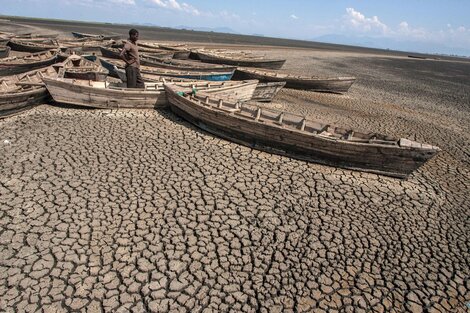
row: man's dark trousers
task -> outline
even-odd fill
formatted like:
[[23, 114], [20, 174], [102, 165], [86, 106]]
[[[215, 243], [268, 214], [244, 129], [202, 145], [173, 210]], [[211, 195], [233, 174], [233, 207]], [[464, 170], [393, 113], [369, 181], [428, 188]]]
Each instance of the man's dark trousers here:
[[129, 66], [124, 70], [126, 70], [127, 84], [127, 88], [144, 88], [144, 82], [141, 76], [139, 68], [133, 66]]

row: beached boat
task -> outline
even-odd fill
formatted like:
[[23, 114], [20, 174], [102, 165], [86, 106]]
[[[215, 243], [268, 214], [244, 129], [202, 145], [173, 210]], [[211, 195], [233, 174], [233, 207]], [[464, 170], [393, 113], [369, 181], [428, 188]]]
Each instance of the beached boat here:
[[27, 40], [44, 39], [53, 39], [57, 38], [59, 34], [57, 33], [46, 34], [36, 33], [35, 34], [31, 33], [26, 33], [22, 34], [12, 34], [11, 37], [12, 38]]
[[13, 39], [9, 41], [8, 46], [14, 51], [26, 52], [33, 53], [57, 49], [59, 48], [57, 41], [48, 40], [44, 42], [39, 42], [21, 41]]
[[140, 55], [140, 61], [141, 65], [149, 66], [153, 67], [169, 69], [185, 71], [213, 72], [226, 72], [233, 71], [237, 68], [234, 66], [223, 65], [213, 64], [209, 64], [201, 62], [185, 60], [166, 59], [145, 55]]
[[[145, 66], [146, 65], [141, 65], [140, 69], [141, 75], [145, 74], [152, 82], [152, 76], [161, 76], [182, 78], [196, 80], [221, 81], [230, 80], [232, 76], [234, 71], [220, 72], [209, 72], [193, 70], [192, 71], [184, 70], [177, 70], [161, 68]], [[123, 69], [125, 68], [125, 63], [121, 60], [105, 58], [100, 58], [101, 64], [110, 72], [114, 70], [114, 66]]]
[[[171, 44], [155, 43], [154, 45], [158, 46], [160, 49], [169, 50], [174, 52], [173, 58], [176, 59], [184, 60], [188, 59], [191, 52], [184, 44]], [[150, 43], [144, 43], [149, 47], [153, 44]]]
[[251, 104], [226, 101], [218, 99], [213, 99], [202, 92], [194, 95], [189, 92], [185, 92], [172, 84], [164, 84], [169, 100], [171, 109], [177, 114], [199, 127], [216, 135], [247, 146], [274, 153], [289, 156], [297, 159], [350, 169], [386, 175], [394, 177], [405, 178], [441, 150], [438, 147], [405, 139], [399, 139], [373, 133], [363, 133], [307, 119], [302, 116], [276, 110], [264, 108]]
[[0, 76], [4, 76], [22, 73], [30, 71], [39, 68], [48, 66], [56, 62], [58, 51], [56, 50], [49, 50], [51, 51], [40, 52], [24, 56], [16, 57], [11, 57], [0, 59]]
[[109, 71], [97, 63], [88, 60], [78, 55], [71, 55], [63, 62], [54, 64], [58, 71], [63, 73], [63, 75], [58, 75], [61, 77], [68, 78], [72, 78], [86, 80], [101, 81], [105, 81], [109, 73]]
[[121, 37], [121, 35], [112, 35], [94, 34], [85, 33], [75, 32], [71, 32], [74, 37], [79, 39], [84, 38], [102, 39], [105, 40], [119, 40]]
[[347, 92], [356, 79], [355, 77], [314, 77], [297, 75], [279, 72], [260, 70], [261, 69], [243, 68], [237, 68], [234, 79], [257, 79], [261, 82], [286, 82], [285, 87], [288, 88], [308, 90], [340, 93]]
[[159, 48], [169, 50], [174, 50], [172, 51], [186, 49], [186, 45], [182, 43], [178, 44], [178, 43], [171, 44], [167, 44], [163, 43], [153, 42], [139, 41], [139, 46], [141, 46], [151, 48]]
[[271, 102], [273, 99], [284, 86], [286, 82], [271, 82], [267, 83], [258, 83], [257, 87], [253, 95], [252, 100], [260, 102]]
[[44, 103], [49, 98], [49, 94], [46, 88], [42, 82], [42, 77], [47, 76], [55, 76], [56, 74], [55, 70], [51, 67], [47, 67], [25, 73], [0, 78], [0, 118], [4, 118], [18, 113], [31, 108], [38, 104]]
[[8, 57], [11, 49], [9, 46], [0, 46], [0, 58], [4, 58]]
[[[125, 88], [118, 84], [112, 84], [106, 81], [100, 82], [60, 78], [53, 78], [45, 77], [43, 80], [53, 99], [57, 102], [96, 108], [162, 108], [168, 106], [168, 100], [162, 83], [145, 83], [145, 89], [131, 89]], [[237, 82], [198, 82], [178, 83], [179, 87], [193, 90], [202, 91], [224, 98], [237, 101], [246, 101], [251, 99], [258, 81]]]
[[206, 50], [198, 50], [197, 54], [200, 60], [204, 62], [210, 63], [232, 65], [237, 66], [250, 67], [254, 67], [272, 69], [280, 69], [284, 64], [286, 60], [284, 59], [270, 59], [263, 57], [254, 56], [245, 54], [232, 54], [211, 52]]
[[[120, 55], [121, 51], [120, 49], [108, 47], [100, 47], [101, 55], [108, 58], [121, 59]], [[173, 53], [162, 50], [160, 53], [146, 54], [139, 53], [139, 55], [140, 59], [155, 56], [153, 57], [171, 58], [173, 55]]]
[[84, 39], [86, 40], [69, 41], [63, 40], [59, 41], [60, 46], [62, 50], [65, 50], [70, 49], [74, 51], [86, 51], [99, 50], [100, 47], [109, 47], [115, 42], [112, 40], [90, 40], [86, 38]]
[[[157, 45], [156, 47], [142, 46], [138, 41], [137, 45], [139, 50], [139, 54], [146, 53], [144, 54], [156, 55], [160, 55], [165, 57], [166, 58], [173, 58], [174, 53], [175, 52], [164, 49], [160, 49]], [[111, 48], [118, 49], [122, 49], [127, 41], [124, 40], [118, 43], [114, 43], [111, 47]]]

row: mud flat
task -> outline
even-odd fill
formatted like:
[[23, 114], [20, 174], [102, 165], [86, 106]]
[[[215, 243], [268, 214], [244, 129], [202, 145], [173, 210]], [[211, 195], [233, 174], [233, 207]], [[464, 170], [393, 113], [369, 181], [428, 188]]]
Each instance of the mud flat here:
[[[465, 302], [470, 301], [469, 271], [469, 187], [470, 63], [460, 60], [432, 60], [412, 59], [400, 54], [306, 48], [261, 47], [271, 57], [287, 56], [286, 69], [301, 74], [357, 76], [358, 80], [345, 96], [285, 89], [271, 106], [300, 113], [332, 123], [414, 139], [439, 146], [444, 150], [406, 180], [401, 180], [303, 162], [250, 149], [215, 137], [197, 129], [168, 111], [92, 110], [43, 105], [23, 114], [0, 121], [0, 308], [7, 312], [63, 312], [77, 310], [92, 312], [153, 312], [162, 311], [221, 312], [230, 310], [248, 312], [425, 312], [466, 312]], [[261, 49], [246, 43], [240, 49], [255, 51]]]

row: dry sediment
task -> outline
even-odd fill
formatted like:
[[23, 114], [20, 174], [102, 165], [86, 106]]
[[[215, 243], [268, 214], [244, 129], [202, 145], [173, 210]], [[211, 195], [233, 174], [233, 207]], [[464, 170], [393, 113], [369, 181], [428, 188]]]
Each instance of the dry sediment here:
[[[226, 311], [261, 312], [405, 312], [466, 312], [465, 302], [470, 301], [469, 271], [469, 128], [469, 64], [342, 54], [292, 49], [286, 68], [300, 74], [357, 75], [358, 81], [345, 96], [283, 89], [273, 106], [319, 118], [327, 122], [414, 139], [440, 146], [444, 151], [404, 181], [381, 176], [307, 163], [250, 149], [218, 138], [199, 130], [167, 111], [110, 111], [41, 106], [27, 113], [0, 121], [0, 309], [9, 312], [63, 312], [76, 310], [92, 312], [222, 312]], [[268, 56], [277, 57], [286, 53], [285, 49], [271, 49]]]

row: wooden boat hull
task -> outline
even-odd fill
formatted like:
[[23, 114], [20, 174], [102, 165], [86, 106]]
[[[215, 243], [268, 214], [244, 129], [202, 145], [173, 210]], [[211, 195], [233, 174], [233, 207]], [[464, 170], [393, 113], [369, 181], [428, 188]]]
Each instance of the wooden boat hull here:
[[31, 108], [38, 104], [44, 103], [50, 99], [49, 93], [42, 82], [42, 78], [46, 75], [56, 75], [56, 71], [51, 67], [47, 67], [18, 75], [14, 75], [7, 77], [2, 77], [0, 80], [0, 118], [10, 116]]
[[[257, 98], [262, 100], [258, 100], [254, 99], [256, 91], [259, 85], [255, 79], [255, 81], [251, 80], [252, 84], [245, 84], [242, 86], [238, 85], [234, 85], [231, 87], [227, 86], [224, 90], [220, 90], [215, 89], [211, 90], [203, 90], [200, 92], [216, 95], [221, 98], [228, 100], [239, 101], [247, 101], [251, 100], [262, 101], [267, 101], [266, 96], [258, 95]], [[144, 73], [141, 73], [143, 80], [147, 82], [176, 83], [175, 84], [185, 83], [194, 85], [198, 90], [198, 82], [185, 79], [170, 77], [161, 76]], [[124, 70], [117, 68], [115, 68], [113, 72], [117, 73], [118, 78], [124, 82], [128, 81]], [[203, 82], [209, 82], [208, 80]]]
[[[121, 59], [119, 50], [117, 49], [112, 50], [104, 47], [100, 47], [100, 49], [102, 56], [109, 58], [117, 59]], [[151, 57], [172, 58], [173, 56], [173, 52], [168, 52], [162, 51], [164, 52], [158, 53], [141, 54], [141, 57], [149, 56]], [[141, 59], [141, 63], [142, 65], [142, 61]]]
[[106, 81], [109, 72], [99, 64], [91, 61], [83, 57], [76, 55], [72, 55], [68, 56], [64, 54], [59, 54], [60, 59], [66, 58], [61, 63], [57, 63], [53, 65], [56, 69], [60, 77], [75, 79], [97, 81]]
[[[231, 73], [204, 74], [192, 74], [189, 72], [177, 74], [179, 73], [150, 73], [145, 71], [141, 71], [141, 75], [144, 80], [151, 81], [157, 81], [155, 80], [162, 77], [173, 78], [180, 78], [186, 80], [192, 80], [213, 81], [226, 81], [230, 80], [233, 74]], [[122, 73], [118, 73], [118, 78], [123, 79]], [[113, 72], [117, 72], [114, 69]], [[125, 76], [125, 72], [123, 69], [124, 74]]]
[[233, 74], [234, 73], [228, 73], [208, 74], [179, 74], [175, 73], [175, 74], [166, 73], [159, 76], [163, 76], [174, 77], [189, 79], [194, 80], [217, 81], [226, 81], [231, 79]]
[[11, 48], [8, 46], [4, 46], [6, 47], [0, 47], [0, 58], [5, 58], [9, 56], [10, 50]]
[[356, 79], [355, 77], [344, 77], [322, 78], [297, 78], [293, 76], [283, 77], [278, 77], [269, 73], [262, 74], [261, 71], [256, 73], [248, 70], [237, 69], [233, 78], [237, 80], [257, 79], [261, 82], [286, 82], [285, 87], [295, 89], [308, 90], [326, 92], [342, 93], [347, 92]]
[[74, 37], [77, 38], [81, 39], [84, 38], [90, 38], [108, 40], [117, 40], [121, 38], [121, 35], [102, 35], [90, 34], [75, 32], [71, 32]]
[[[142, 79], [146, 82], [183, 82], [194, 81], [182, 78], [165, 77], [163, 76], [151, 75], [141, 72]], [[126, 75], [125, 70], [114, 66], [113, 71], [109, 71], [110, 75], [110, 76], [118, 78], [123, 82], [127, 82], [127, 78]]]
[[108, 58], [119, 59], [121, 59], [120, 54], [118, 51], [114, 51], [109, 49], [103, 48], [105, 47], [100, 47], [101, 55]]
[[185, 71], [211, 72], [225, 72], [233, 71], [237, 68], [233, 66], [219, 65], [211, 65], [206, 63], [198, 62], [187, 60], [177, 60], [173, 59], [169, 60], [167, 59], [155, 58], [143, 56], [140, 61], [141, 65], [149, 66], [158, 68], [174, 70]]
[[[167, 58], [172, 58], [174, 57], [174, 53], [175, 52], [162, 49], [144, 47], [137, 44], [139, 49], [139, 53], [140, 55], [144, 54]], [[123, 48], [125, 43], [121, 42], [122, 43], [111, 45], [111, 48], [116, 49], [121, 49]]]
[[189, 50], [187, 51], [174, 51], [173, 59], [185, 60], [189, 59], [189, 56], [191, 52]]
[[[163, 108], [168, 106], [168, 100], [162, 83], [158, 86], [161, 86], [160, 90], [127, 89], [127, 88], [114, 89], [106, 88], [96, 88], [91, 86], [77, 85], [71, 80], [56, 79], [45, 77], [43, 80], [48, 90], [53, 98], [56, 102], [96, 108], [131, 108], [140, 109]], [[209, 89], [203, 86], [205, 83], [201, 82], [199, 86], [197, 82], [191, 83], [186, 83], [185, 88], [191, 89], [193, 84], [197, 91], [209, 94], [219, 98], [232, 101], [247, 101], [251, 99], [258, 81], [249, 81], [241, 85], [237, 84]], [[205, 90], [198, 90], [200, 88]]]
[[80, 72], [76, 72], [65, 69], [64, 76], [64, 78], [68, 78], [75, 79], [83, 80], [102, 81], [106, 81], [108, 74], [101, 72], [94, 71]]
[[253, 95], [252, 100], [260, 102], [271, 102], [273, 99], [284, 86], [286, 82], [271, 82], [267, 83], [258, 83], [258, 85]]
[[278, 69], [282, 68], [286, 60], [271, 60], [267, 59], [263, 60], [234, 59], [230, 58], [225, 58], [219, 57], [201, 52], [197, 52], [198, 56], [200, 60], [207, 63], [222, 64], [237, 66], [250, 67], [264, 68], [271, 69]]
[[174, 46], [165, 44], [150, 43], [142, 42], [138, 45], [142, 47], [154, 49], [156, 48], [170, 51], [174, 53], [173, 58], [173, 59], [186, 60], [189, 58], [191, 51], [185, 48], [183, 44]]
[[[161, 68], [154, 67], [151, 71], [147, 65], [143, 65], [140, 69], [142, 76], [146, 76], [152, 82], [151, 76], [162, 76], [180, 78], [191, 80], [219, 81], [226, 81], [231, 79], [234, 71], [220, 72], [202, 72], [198, 70], [191, 71], [185, 70], [177, 70]], [[106, 60], [100, 57], [100, 61], [103, 67], [107, 69], [111, 73], [116, 74], [115, 72], [114, 65], [121, 69], [123, 69], [123, 67], [115, 62]], [[122, 79], [120, 73], [118, 73], [120, 79]]]
[[58, 46], [50, 45], [33, 44], [33, 43], [29, 44], [23, 43], [20, 41], [15, 41], [11, 40], [8, 44], [9, 47], [14, 51], [25, 52], [34, 53], [41, 52], [49, 50], [53, 50], [58, 48]]
[[0, 60], [0, 76], [6, 76], [23, 73], [36, 69], [49, 66], [55, 63], [57, 56], [56, 54], [49, 58], [29, 63], [25, 63], [19, 64], [20, 63], [1, 62], [4, 60]]
[[93, 108], [111, 108], [115, 109], [120, 108], [150, 109], [166, 107], [168, 102], [164, 91], [145, 91], [138, 89], [120, 89], [98, 88], [87, 86], [73, 84], [72, 82], [47, 78], [42, 79], [55, 102], [64, 103]]
[[45, 87], [41, 88], [24, 92], [7, 94], [0, 94], [0, 119], [8, 117], [25, 111], [31, 109], [35, 106], [40, 104], [45, 103], [50, 99], [49, 93]]
[[197, 105], [189, 99], [171, 91], [166, 87], [171, 110], [175, 113], [197, 126], [209, 132], [221, 137], [253, 148], [287, 156], [298, 159], [322, 164], [401, 178], [405, 178], [411, 173], [437, 153], [435, 149], [422, 149], [418, 150], [386, 145], [370, 145], [347, 142], [343, 140], [333, 140], [319, 135], [314, 136], [297, 131], [280, 127], [275, 127], [262, 122], [256, 122], [250, 119], [239, 117], [236, 114], [207, 108], [201, 105]]

